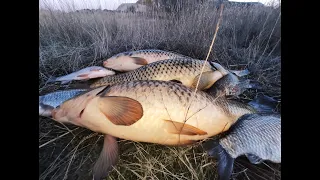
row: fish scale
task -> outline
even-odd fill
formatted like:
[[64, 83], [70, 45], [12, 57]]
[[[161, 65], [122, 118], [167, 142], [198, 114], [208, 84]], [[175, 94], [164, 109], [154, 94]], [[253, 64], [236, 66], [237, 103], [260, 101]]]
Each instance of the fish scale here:
[[117, 54], [112, 57], [118, 57], [124, 55], [132, 56], [137, 55], [142, 55], [144, 54], [149, 55], [153, 55], [151, 56], [157, 57], [165, 55], [169, 57], [170, 58], [179, 57], [183, 57], [185, 56], [180, 54], [169, 52], [170, 51], [165, 51], [154, 49], [148, 49], [144, 50], [130, 51], [129, 51]]
[[227, 136], [219, 140], [219, 144], [234, 158], [244, 154], [251, 153], [263, 159], [267, 159], [276, 162], [281, 162], [281, 127], [280, 118], [273, 116], [261, 116], [257, 114], [253, 114], [250, 118], [243, 118], [231, 128]]
[[58, 106], [65, 101], [78, 95], [86, 91], [86, 89], [73, 89], [69, 90], [63, 90], [50, 93], [40, 96], [39, 97], [39, 103], [46, 104], [44, 105], [49, 105], [53, 107], [57, 107]]
[[[169, 81], [147, 80], [139, 80], [137, 81], [124, 82], [109, 86], [104, 86], [89, 91], [84, 94], [65, 102], [59, 107], [53, 110], [52, 115], [54, 120], [63, 123], [69, 123], [86, 128], [99, 133], [105, 134], [104, 145], [100, 155], [93, 169], [94, 179], [99, 179], [107, 175], [107, 169], [116, 164], [116, 159], [118, 152], [116, 137], [128, 140], [166, 145], [183, 145], [192, 144], [199, 140], [203, 140], [226, 131], [243, 115], [255, 113], [255, 109], [232, 100], [228, 100], [225, 96], [217, 97], [208, 94], [202, 91], [196, 91], [181, 84]], [[192, 103], [189, 102], [194, 94]]]
[[67, 100], [75, 97], [88, 90], [84, 89], [72, 89], [70, 90], [63, 90], [50, 93], [40, 96], [39, 97], [39, 115], [48, 117], [51, 116], [51, 111], [55, 108], [57, 107], [65, 101]]
[[205, 67], [203, 72], [214, 71], [215, 69], [207, 62], [200, 60], [191, 59], [187, 58], [183, 58], [179, 59], [172, 59], [164, 61], [158, 61], [141, 67], [133, 71], [128, 72], [121, 74], [111, 76], [107, 76], [94, 82], [89, 87], [94, 88], [101, 86], [112, 85], [118, 83], [127, 81], [140, 80], [163, 80], [161, 81], [177, 80], [181, 81], [185, 86], [191, 86], [192, 83], [197, 75], [201, 73], [202, 66], [203, 66], [205, 62]]
[[[129, 140], [144, 142], [164, 144], [170, 145], [185, 144], [190, 142], [207, 138], [220, 133], [228, 129], [237, 119], [240, 115], [256, 112], [247, 105], [240, 105], [237, 101], [228, 100], [224, 97], [214, 97], [204, 92], [200, 91], [196, 92], [192, 103], [190, 103], [195, 90], [178, 83], [167, 81], [147, 80], [141, 81], [122, 82], [106, 88], [96, 98], [92, 93], [92, 99], [85, 100], [88, 96], [84, 95], [65, 103], [61, 108], [70, 109], [61, 111], [70, 113], [70, 117], [79, 117], [78, 113], [84, 108], [81, 114], [81, 119], [75, 122], [94, 131], [112, 135], [113, 136]], [[99, 109], [101, 96], [108, 98], [109, 97], [125, 97], [136, 101], [142, 106], [143, 112], [142, 117], [130, 126], [113, 124], [108, 117]], [[191, 135], [185, 134], [179, 134], [168, 132], [165, 127], [168, 119], [181, 124], [185, 123], [202, 131], [206, 132], [206, 135], [195, 134]], [[84, 106], [80, 106], [81, 102], [87, 102]], [[105, 87], [99, 87], [96, 91], [102, 91], [98, 89]], [[76, 114], [73, 114], [73, 109]], [[66, 108], [68, 106], [73, 108]], [[187, 107], [190, 105], [189, 110]], [[73, 120], [67, 120], [70, 122]]]

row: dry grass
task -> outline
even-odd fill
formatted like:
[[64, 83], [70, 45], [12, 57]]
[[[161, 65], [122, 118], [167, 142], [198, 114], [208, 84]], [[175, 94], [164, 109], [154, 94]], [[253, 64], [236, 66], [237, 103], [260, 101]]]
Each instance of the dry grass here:
[[[218, 18], [219, 12], [203, 5], [194, 11], [186, 11], [173, 14], [162, 14], [154, 13], [146, 14], [118, 13], [102, 11], [98, 11], [91, 13], [44, 11], [40, 9], [39, 25], [40, 29], [39, 88], [40, 94], [55, 90], [58, 86], [45, 84], [50, 75], [60, 76], [90, 65], [101, 65], [103, 60], [117, 53], [125, 51], [151, 48], [174, 51], [198, 59], [205, 59], [213, 36]], [[222, 21], [209, 60], [215, 60], [230, 69], [248, 68], [253, 73], [248, 77], [263, 84], [263, 92], [281, 101], [281, 45], [280, 23], [281, 17], [280, 10], [264, 7], [243, 9], [238, 7], [224, 8]], [[216, 161], [207, 157], [200, 146], [171, 147], [145, 143], [138, 143], [122, 140], [119, 142], [120, 152], [120, 160], [108, 179], [216, 179]], [[101, 150], [102, 136], [89, 130], [70, 125], [63, 125], [46, 118], [39, 117], [39, 169], [40, 179], [91, 179], [91, 169]], [[245, 159], [239, 158], [236, 163], [233, 175], [234, 179], [280, 179], [280, 165], [264, 164], [257, 166], [250, 165]], [[241, 99], [252, 99], [258, 91], [250, 90], [243, 95]]]

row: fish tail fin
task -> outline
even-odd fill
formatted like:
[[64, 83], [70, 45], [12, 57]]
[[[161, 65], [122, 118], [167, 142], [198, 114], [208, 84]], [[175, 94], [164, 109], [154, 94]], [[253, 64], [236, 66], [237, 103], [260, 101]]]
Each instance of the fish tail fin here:
[[51, 117], [51, 113], [54, 108], [55, 107], [53, 107], [49, 105], [43, 104], [39, 96], [39, 116], [50, 117]]
[[46, 82], [47, 83], [51, 83], [56, 81], [57, 79], [57, 77], [51, 76], [50, 76]]
[[262, 94], [258, 94], [257, 98], [256, 96], [252, 101], [251, 100], [248, 104], [252, 107], [257, 111], [261, 113], [274, 113], [274, 111], [272, 110], [276, 109], [278, 102], [278, 101], [268, 96]]
[[204, 148], [207, 152], [209, 156], [213, 156], [213, 157], [217, 158], [218, 163], [217, 172], [218, 170], [219, 180], [229, 180], [231, 176], [233, 170], [234, 158], [231, 157], [219, 143], [216, 139], [215, 141], [209, 141], [204, 144]]

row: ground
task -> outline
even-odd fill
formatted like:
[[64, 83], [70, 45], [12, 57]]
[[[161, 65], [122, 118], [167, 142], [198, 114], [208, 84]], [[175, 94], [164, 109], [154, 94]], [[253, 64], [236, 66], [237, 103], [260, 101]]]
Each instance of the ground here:
[[[172, 51], [198, 59], [205, 59], [214, 33], [219, 13], [215, 10], [203, 6], [191, 11], [186, 11], [167, 14], [156, 12], [147, 14], [115, 13], [107, 11], [62, 13], [48, 10], [40, 10], [39, 25], [40, 30], [39, 91], [40, 95], [50, 92], [62, 87], [45, 83], [50, 76], [57, 76], [64, 75], [91, 65], [102, 65], [103, 60], [113, 55], [124, 51], [144, 49], [159, 49]], [[247, 78], [261, 82], [263, 90], [248, 90], [239, 99], [245, 102], [255, 97], [260, 92], [275, 98], [279, 101], [279, 112], [281, 99], [281, 36], [280, 32], [281, 18], [280, 10], [267, 7], [246, 8], [231, 7], [224, 9], [221, 24], [209, 60], [215, 61], [230, 69], [239, 69], [248, 68], [251, 73]], [[120, 155], [119, 162], [107, 179], [217, 179], [216, 160], [209, 157], [203, 150], [200, 142], [194, 146], [178, 147], [171, 147], [145, 143], [133, 142], [119, 139]], [[101, 150], [103, 137], [102, 135], [83, 128], [70, 125], [64, 125], [39, 116], [39, 179], [91, 179], [91, 169]], [[281, 179], [281, 165], [265, 162], [260, 165], [251, 165], [246, 158], [240, 157], [236, 161], [232, 177], [236, 179]]]

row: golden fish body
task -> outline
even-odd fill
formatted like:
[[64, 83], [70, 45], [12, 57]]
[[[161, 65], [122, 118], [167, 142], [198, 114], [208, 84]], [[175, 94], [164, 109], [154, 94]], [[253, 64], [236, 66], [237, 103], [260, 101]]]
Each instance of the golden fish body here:
[[107, 76], [100, 79], [90, 85], [91, 88], [101, 87], [99, 86], [113, 85], [118, 83], [139, 80], [155, 80], [168, 81], [172, 80], [179, 81], [184, 85], [188, 87], [195, 87], [196, 85], [203, 66], [204, 68], [199, 84], [198, 89], [202, 90], [208, 88], [224, 75], [212, 65], [208, 62], [201, 60], [192, 59], [188, 58], [180, 58], [176, 59], [172, 59], [164, 61], [160, 61], [149, 64], [141, 67], [133, 71], [128, 72], [111, 76]]
[[[67, 101], [58, 108], [53, 115], [54, 119], [61, 122], [69, 122], [79, 126], [85, 127], [93, 131], [114, 136], [120, 138], [135, 141], [161, 144], [166, 145], [179, 145], [188, 144], [216, 135], [229, 129], [232, 124], [236, 122], [238, 118], [244, 114], [253, 113], [253, 109], [246, 105], [226, 99], [223, 97], [213, 97], [202, 91], [197, 91], [192, 99], [194, 89], [186, 87], [180, 84], [168, 81], [132, 81], [114, 85], [110, 87], [101, 87], [82, 95]], [[192, 100], [189, 111], [187, 107]]]
[[176, 58], [187, 57], [185, 56], [177, 53], [166, 51], [154, 49], [144, 49], [146, 50], [131, 51], [120, 53], [113, 56], [104, 61], [103, 64], [104, 67], [110, 68], [115, 70], [124, 72], [134, 70], [140, 67], [157, 61]]

